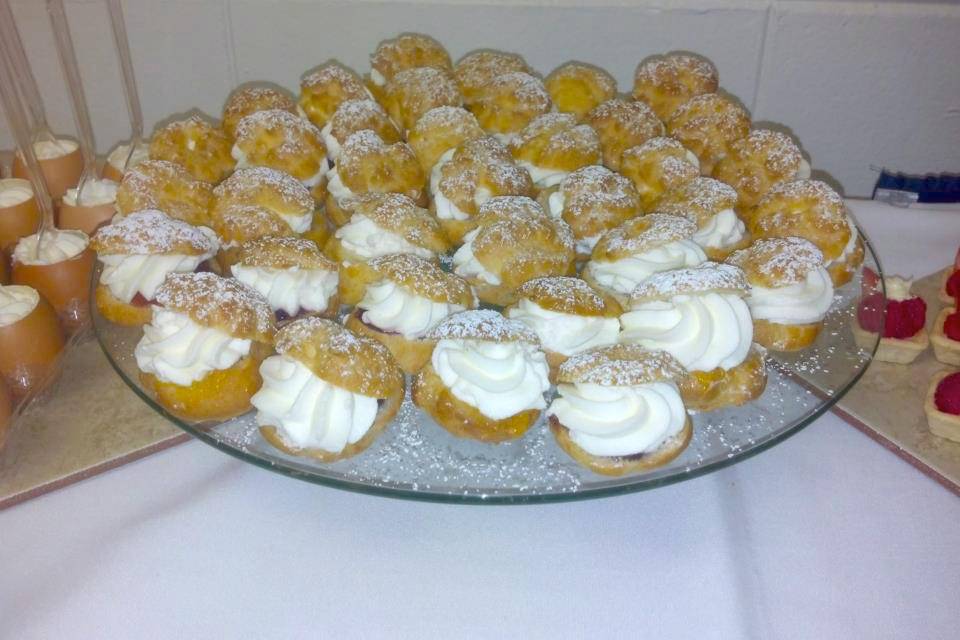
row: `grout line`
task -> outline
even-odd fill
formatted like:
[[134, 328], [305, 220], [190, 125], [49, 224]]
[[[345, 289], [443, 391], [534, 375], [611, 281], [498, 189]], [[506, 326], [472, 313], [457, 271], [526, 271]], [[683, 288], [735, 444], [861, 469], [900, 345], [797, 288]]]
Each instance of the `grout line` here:
[[227, 43], [227, 54], [232, 88], [239, 86], [239, 75], [234, 34], [234, 29], [231, 5], [231, 0], [222, 0], [223, 4], [224, 21], [225, 35]]
[[767, 52], [767, 44], [770, 32], [771, 17], [774, 10], [774, 6], [772, 2], [766, 8], [755, 76], [753, 96], [750, 112], [753, 120], [755, 120], [760, 99], [760, 93], [763, 73], [765, 66], [764, 62]]

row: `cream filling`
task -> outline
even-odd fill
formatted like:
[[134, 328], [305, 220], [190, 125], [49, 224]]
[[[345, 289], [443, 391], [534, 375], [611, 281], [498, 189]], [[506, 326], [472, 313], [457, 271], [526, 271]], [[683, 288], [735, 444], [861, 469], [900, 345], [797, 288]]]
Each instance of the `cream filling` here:
[[687, 414], [676, 385], [671, 382], [655, 382], [630, 386], [603, 386], [589, 383], [561, 384], [557, 387], [558, 395], [547, 411], [569, 430], [570, 439], [589, 454], [596, 456], [627, 456], [653, 452], [682, 431], [687, 421]]
[[52, 228], [46, 230], [42, 235], [42, 241], [40, 234], [34, 234], [20, 239], [15, 248], [13, 254], [14, 261], [26, 265], [50, 265], [72, 259], [81, 254], [87, 247], [89, 243], [89, 238], [84, 232], [72, 230], [61, 230]]
[[339, 141], [332, 133], [332, 121], [326, 123], [320, 131], [320, 133], [326, 149], [328, 159], [335, 162], [341, 151], [341, 145]]
[[292, 318], [301, 312], [318, 313], [326, 311], [331, 297], [337, 290], [339, 278], [338, 272], [319, 269], [302, 269], [298, 267], [283, 269], [235, 264], [231, 268], [231, 272], [236, 279], [257, 291], [265, 297], [273, 310], [284, 312]]
[[716, 368], [731, 369], [745, 360], [752, 343], [753, 326], [749, 308], [743, 299], [733, 294], [711, 292], [691, 295], [676, 295], [669, 301], [656, 300], [640, 303], [621, 316], [621, 342], [636, 343], [649, 349], [662, 350], [671, 354], [689, 371], [709, 371]]
[[30, 183], [26, 180], [14, 178], [0, 180], [0, 208], [6, 208], [16, 206], [33, 198], [33, 191]]
[[780, 287], [772, 288], [753, 286], [746, 300], [754, 320], [764, 320], [778, 324], [790, 325], [815, 323], [822, 320], [830, 308], [833, 300], [834, 290], [831, 278], [827, 270], [821, 267], [809, 271], [804, 280], [800, 282]]
[[10, 326], [30, 315], [39, 303], [40, 297], [38, 291], [28, 286], [18, 285], [0, 286], [0, 327]]
[[364, 296], [357, 306], [362, 312], [361, 320], [385, 332], [401, 334], [406, 340], [417, 340], [421, 338], [447, 317], [457, 312], [466, 310], [465, 306], [443, 302], [437, 302], [416, 294], [390, 280], [382, 280], [367, 287]]
[[326, 174], [328, 179], [327, 190], [337, 203], [347, 198], [356, 195], [353, 191], [343, 183], [336, 166], [333, 166]]
[[521, 321], [537, 334], [545, 350], [566, 356], [570, 356], [594, 348], [613, 344], [617, 342], [620, 329], [619, 319], [596, 316], [582, 316], [564, 313], [546, 309], [527, 299], [520, 299], [516, 306], [510, 308], [507, 313], [509, 318]]
[[393, 253], [410, 253], [426, 259], [433, 258], [434, 254], [428, 249], [412, 244], [402, 236], [379, 226], [369, 218], [356, 212], [351, 218], [349, 222], [335, 231], [334, 236], [339, 239], [344, 250], [362, 259], [366, 260]]
[[544, 353], [534, 345], [522, 342], [491, 342], [476, 340], [457, 340], [445, 339], [438, 342], [432, 354], [431, 363], [443, 383], [457, 399], [477, 409], [485, 416], [493, 420], [501, 420], [528, 410], [538, 410], [546, 407], [543, 395], [549, 388], [548, 367]]
[[250, 340], [234, 338], [218, 329], [197, 324], [185, 314], [154, 305], [150, 324], [144, 326], [144, 335], [135, 347], [134, 354], [139, 369], [146, 373], [155, 375], [159, 380], [187, 387], [215, 370], [229, 369], [249, 353], [252, 344]]
[[99, 282], [107, 287], [111, 294], [120, 301], [129, 304], [138, 293], [147, 301], [154, 300], [157, 289], [169, 273], [179, 272], [188, 273], [195, 271], [202, 262], [212, 257], [213, 253], [195, 255], [169, 254], [139, 255], [101, 255], [97, 258], [104, 265]]
[[478, 228], [466, 233], [463, 239], [464, 243], [453, 255], [453, 272], [465, 279], [479, 281], [494, 285], [502, 284], [501, 278], [487, 269], [473, 254], [472, 243], [479, 232]]
[[546, 188], [559, 185], [570, 172], [566, 170], [542, 167], [533, 164], [527, 161], [520, 161], [518, 164], [528, 171], [534, 184], [540, 188]]
[[741, 242], [745, 236], [746, 230], [743, 222], [732, 209], [724, 209], [714, 215], [701, 227], [693, 234], [692, 239], [702, 247], [716, 249], [724, 249], [735, 245]]
[[301, 363], [286, 356], [276, 355], [265, 359], [259, 366], [264, 385], [251, 399], [251, 403], [258, 411], [256, 418], [258, 425], [275, 427], [283, 441], [299, 449], [318, 449], [333, 453], [340, 453], [349, 445], [357, 442], [365, 436], [375, 421], [379, 408], [377, 399], [349, 391], [320, 379]]
[[79, 190], [77, 187], [68, 189], [63, 197], [63, 203], [72, 206], [78, 206], [91, 207], [115, 203], [117, 191], [119, 185], [114, 181], [107, 179], [95, 179], [93, 180], [88, 180], [83, 189], [82, 196], [82, 202], [78, 203], [77, 199]]
[[78, 143], [73, 140], [62, 138], [58, 138], [54, 140], [44, 140], [35, 142], [33, 145], [35, 155], [38, 160], [51, 160], [71, 154], [78, 149]]
[[[107, 163], [117, 171], [122, 174], [124, 170], [124, 164], [130, 151], [130, 144], [119, 144], [110, 152], [107, 158]], [[131, 169], [142, 162], [149, 159], [149, 145], [141, 141], [135, 149], [131, 157], [127, 170]]]
[[598, 285], [609, 291], [625, 296], [654, 273], [698, 265], [706, 261], [706, 256], [698, 244], [691, 239], [671, 242], [638, 254], [613, 261], [593, 260], [589, 261], [585, 268]]

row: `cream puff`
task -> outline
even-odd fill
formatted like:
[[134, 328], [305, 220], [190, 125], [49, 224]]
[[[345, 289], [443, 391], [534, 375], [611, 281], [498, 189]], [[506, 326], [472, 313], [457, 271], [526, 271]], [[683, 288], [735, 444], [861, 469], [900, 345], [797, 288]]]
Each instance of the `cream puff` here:
[[930, 341], [933, 347], [935, 358], [940, 362], [953, 366], [960, 366], [960, 314], [955, 307], [948, 307], [941, 310], [936, 319], [930, 334]]
[[412, 392], [414, 403], [426, 412], [442, 427], [455, 436], [489, 442], [499, 442], [522, 437], [536, 421], [545, 407], [544, 393], [549, 389], [548, 366], [535, 334], [521, 322], [509, 319], [492, 310], [470, 310], [447, 317], [426, 336], [437, 343], [429, 361], [414, 378]]
[[328, 173], [328, 193], [325, 206], [328, 217], [337, 227], [345, 224], [349, 218], [349, 214], [340, 203], [353, 196], [371, 192], [404, 194], [419, 205], [427, 205], [425, 189], [426, 177], [412, 149], [404, 142], [388, 144], [372, 131], [363, 130], [349, 136], [342, 144], [336, 165]]
[[517, 290], [517, 302], [505, 309], [504, 314], [509, 318], [521, 321], [537, 334], [551, 369], [551, 379], [555, 379], [558, 367], [571, 356], [595, 348], [615, 344], [618, 340], [620, 330], [619, 317], [622, 310], [619, 304], [608, 296], [604, 296], [592, 288], [584, 281], [575, 277], [554, 276], [536, 278], [523, 283]]
[[448, 72], [452, 72], [452, 63], [449, 55], [443, 46], [433, 38], [424, 34], [412, 33], [404, 33], [395, 38], [381, 42], [370, 58], [371, 68], [369, 78], [369, 87], [376, 97], [382, 97], [389, 82], [401, 72], [412, 68], [433, 68]]
[[811, 167], [792, 138], [780, 132], [764, 129], [754, 129], [746, 137], [731, 143], [728, 147], [726, 156], [718, 162], [713, 172], [713, 177], [732, 186], [737, 191], [740, 207], [747, 208], [755, 206], [773, 185], [786, 181], [810, 178]]
[[621, 156], [625, 150], [642, 144], [652, 138], [663, 136], [665, 132], [664, 125], [645, 103], [625, 100], [620, 98], [613, 98], [602, 103], [588, 113], [585, 120], [598, 134], [602, 148], [603, 164], [614, 170], [619, 170], [621, 163]]
[[326, 148], [328, 159], [335, 162], [338, 158], [343, 141], [356, 132], [366, 129], [371, 130], [375, 133], [386, 143], [392, 144], [402, 140], [401, 134], [382, 106], [372, 99], [360, 99], [356, 100], [347, 100], [341, 103], [330, 119], [320, 131]]
[[589, 351], [570, 358], [559, 368], [557, 394], [547, 411], [550, 428], [559, 446], [576, 461], [600, 475], [617, 476], [646, 471], [662, 466], [680, 455], [691, 441], [692, 423], [685, 408], [677, 384], [685, 375], [683, 367], [670, 355], [662, 351], [649, 351], [636, 345], [620, 344]]
[[119, 185], [112, 180], [91, 178], [83, 183], [82, 188], [79, 186], [68, 189], [64, 195], [57, 213], [57, 226], [62, 229], [79, 230], [91, 236], [100, 226], [109, 222], [116, 213], [116, 197]]
[[730, 406], [739, 406], [759, 396], [766, 386], [766, 370], [762, 351], [752, 347], [753, 327], [750, 311], [745, 300], [750, 288], [744, 272], [736, 266], [709, 262], [699, 266], [657, 273], [635, 288], [630, 297], [629, 310], [621, 316], [621, 342], [637, 344], [648, 349], [667, 351], [689, 372], [679, 383], [681, 395], [688, 410], [708, 411]]
[[149, 322], [151, 315], [150, 305], [155, 298], [157, 289], [170, 272], [191, 272], [204, 268], [217, 252], [220, 245], [215, 233], [207, 227], [197, 227], [167, 216], [158, 210], [144, 210], [119, 219], [108, 225], [100, 228], [91, 240], [91, 246], [103, 268], [94, 295], [97, 309], [109, 322], [129, 326], [141, 325]]
[[596, 66], [580, 62], [571, 61], [557, 67], [543, 81], [558, 111], [572, 114], [578, 121], [600, 104], [617, 96], [617, 87], [615, 79], [606, 71]]
[[373, 192], [349, 198], [344, 203], [344, 209], [351, 213], [348, 222], [337, 230], [327, 243], [325, 250], [328, 256], [341, 263], [339, 289], [342, 304], [355, 304], [364, 296], [366, 270], [362, 264], [376, 257], [397, 253], [408, 253], [432, 261], [448, 250], [449, 245], [436, 220], [424, 209], [402, 194]]
[[739, 208], [737, 192], [730, 186], [715, 179], [704, 177], [696, 177], [664, 195], [652, 206], [656, 211], [687, 217], [697, 225], [697, 230], [691, 238], [700, 245], [711, 260], [721, 261], [733, 251], [746, 247], [750, 242], [750, 237], [743, 222], [736, 212]]
[[480, 300], [493, 305], [505, 306], [517, 300], [516, 288], [535, 277], [575, 275], [575, 256], [573, 235], [566, 223], [550, 216], [532, 199], [520, 196], [503, 196], [490, 199], [480, 207], [475, 228], [464, 236], [462, 246], [453, 254], [453, 271], [473, 285]]
[[851, 280], [864, 259], [864, 246], [863, 241], [841, 197], [825, 183], [813, 180], [797, 180], [774, 185], [753, 209], [746, 214], [748, 231], [756, 238], [794, 236], [803, 237], [817, 245], [823, 254], [826, 265], [836, 288]]
[[260, 366], [263, 385], [250, 401], [257, 410], [256, 421], [265, 440], [288, 455], [312, 457], [325, 463], [353, 456], [368, 448], [387, 427], [399, 409], [403, 399], [405, 386], [403, 374], [386, 348], [375, 340], [355, 334], [335, 322], [311, 317], [292, 322], [278, 331], [276, 339], [277, 355], [266, 358]]
[[387, 83], [384, 89], [383, 103], [391, 117], [400, 127], [405, 133], [410, 130], [421, 116], [433, 108], [444, 106], [462, 107], [463, 100], [458, 87], [450, 71], [445, 69], [426, 66], [410, 68], [397, 72]]
[[[40, 140], [33, 143], [33, 149], [50, 196], [55, 201], [61, 198], [68, 188], [76, 186], [80, 179], [85, 165], [77, 141], [66, 138], [52, 138], [48, 140]], [[29, 179], [30, 174], [19, 152], [14, 154], [12, 166], [12, 178]]]
[[449, 160], [457, 147], [464, 142], [482, 137], [485, 135], [474, 115], [462, 107], [441, 106], [429, 110], [420, 117], [408, 133], [408, 143], [414, 151], [425, 173], [429, 175], [441, 159]]
[[719, 86], [717, 70], [709, 60], [695, 55], [680, 53], [669, 53], [665, 55], [654, 56], [641, 62], [635, 72], [633, 94], [635, 100], [642, 101], [649, 105], [660, 119], [667, 121], [680, 105], [699, 95], [715, 93]]
[[519, 54], [486, 49], [481, 49], [467, 54], [456, 63], [453, 70], [455, 78], [467, 104], [470, 104], [480, 97], [485, 85], [496, 77], [515, 72], [533, 74], [534, 72]]
[[0, 179], [0, 252], [12, 248], [20, 238], [32, 234], [38, 227], [40, 223], [40, 211], [31, 185], [28, 180], [16, 178]]
[[633, 183], [639, 195], [641, 211], [648, 213], [654, 211], [654, 206], [666, 193], [676, 190], [700, 175], [698, 159], [675, 139], [664, 137], [655, 137], [640, 145], [626, 149], [621, 156], [619, 171]]
[[354, 71], [332, 59], [304, 75], [300, 84], [301, 92], [298, 101], [297, 109], [301, 116], [309, 121], [320, 130], [324, 127], [343, 101], [369, 99], [373, 97], [366, 88], [362, 79]]
[[334, 317], [339, 309], [338, 292], [338, 265], [324, 255], [313, 241], [290, 237], [266, 237], [249, 241], [240, 246], [236, 261], [230, 267], [230, 273], [239, 281], [260, 293], [268, 302], [279, 323], [305, 315], [314, 315], [324, 317]]
[[120, 183], [126, 172], [149, 158], [149, 152], [150, 144], [149, 140], [139, 140], [136, 145], [129, 143], [121, 143], [115, 146], [108, 154], [102, 169], [102, 177]]
[[601, 157], [600, 140], [593, 128], [585, 124], [578, 124], [574, 116], [563, 113], [550, 113], [536, 117], [510, 140], [509, 149], [517, 163], [528, 171], [536, 187], [542, 189], [556, 186], [570, 173], [582, 167], [600, 163]]
[[315, 211], [315, 203], [308, 188], [290, 174], [267, 167], [250, 167], [239, 169], [212, 191], [215, 199], [211, 212], [211, 217], [216, 218], [220, 211], [239, 204], [255, 205], [267, 209], [281, 218], [294, 234], [315, 236], [319, 235], [322, 243], [328, 235], [325, 217]]
[[241, 119], [237, 125], [235, 140], [231, 152], [238, 169], [254, 166], [264, 166], [283, 171], [293, 176], [309, 189], [317, 202], [322, 201], [325, 194], [323, 181], [326, 168], [326, 151], [320, 131], [309, 122], [284, 110], [273, 109], [255, 112]]
[[150, 159], [168, 161], [181, 165], [196, 179], [215, 184], [220, 182], [233, 171], [235, 162], [231, 154], [231, 138], [225, 131], [203, 119], [198, 115], [193, 115], [186, 119], [172, 122], [154, 132], [150, 145]]
[[430, 173], [430, 190], [433, 195], [431, 206], [443, 231], [454, 245], [459, 245], [466, 234], [476, 227], [476, 218], [482, 205], [492, 197], [512, 195], [532, 197], [535, 193], [530, 173], [516, 164], [505, 146], [493, 137], [480, 137], [463, 143], [455, 149], [444, 154]]
[[444, 271], [434, 262], [410, 253], [395, 253], [372, 259], [358, 266], [358, 282], [362, 283], [363, 295], [345, 322], [345, 326], [358, 334], [371, 337], [386, 345], [405, 373], [416, 374], [429, 360], [436, 342], [425, 336], [449, 315], [477, 307], [477, 301], [470, 286], [462, 278]]
[[0, 286], [0, 377], [10, 391], [14, 399], [22, 399], [40, 391], [56, 377], [58, 359], [64, 348], [64, 338], [55, 312], [46, 300], [32, 287], [18, 285]]
[[550, 111], [554, 105], [541, 79], [528, 73], [517, 71], [494, 77], [483, 86], [475, 100], [469, 103], [468, 107], [474, 114], [484, 130], [506, 141], [529, 124], [535, 118]]
[[231, 93], [226, 102], [223, 111], [222, 125], [223, 129], [231, 138], [235, 137], [237, 126], [240, 120], [254, 112], [275, 109], [286, 111], [292, 114], [297, 114], [297, 106], [293, 98], [286, 91], [272, 86], [252, 85], [246, 85], [238, 88]]
[[666, 122], [668, 133], [693, 152], [699, 158], [701, 171], [708, 175], [712, 173], [717, 163], [725, 157], [731, 144], [749, 135], [751, 121], [749, 113], [738, 102], [717, 93], [707, 93], [690, 99], [679, 106]]
[[66, 331], [71, 334], [85, 325], [89, 318], [89, 297], [90, 283], [96, 256], [90, 247], [89, 237], [81, 231], [50, 228], [19, 240], [12, 254], [12, 283], [32, 286], [48, 301], [57, 313]]
[[234, 202], [218, 208], [212, 217], [210, 225], [220, 240], [220, 248], [216, 258], [220, 273], [226, 273], [238, 258], [241, 245], [249, 241], [268, 237], [293, 237], [297, 235], [285, 220], [272, 209], [254, 203]]
[[572, 172], [555, 188], [542, 191], [539, 198], [541, 204], [551, 215], [562, 219], [571, 227], [575, 240], [575, 247], [578, 258], [584, 259], [588, 258], [602, 235], [639, 214], [639, 195], [631, 182], [627, 178], [600, 165], [591, 165]]
[[194, 225], [209, 224], [209, 212], [213, 202], [213, 188], [209, 183], [193, 178], [184, 168], [171, 162], [156, 160], [146, 160], [128, 170], [118, 188], [116, 196], [116, 204], [118, 212], [123, 215], [146, 209], [157, 209], [173, 217]]
[[696, 266], [706, 261], [706, 256], [701, 248], [692, 239], [697, 225], [684, 217], [655, 213], [631, 219], [601, 236], [582, 272], [582, 277], [595, 288], [613, 297], [622, 304], [627, 304], [632, 290], [656, 273], [680, 268]]
[[268, 303], [260, 294], [236, 280], [204, 273], [170, 273], [156, 291], [150, 323], [144, 326], [144, 334], [133, 351], [143, 385], [169, 413], [187, 421], [226, 420], [247, 412], [251, 407], [250, 398], [262, 386], [258, 366], [270, 350], [275, 332], [274, 315]]
[[824, 267], [822, 254], [816, 246], [801, 237], [759, 239], [747, 248], [734, 252], [726, 261], [742, 269], [751, 287], [746, 299], [753, 321], [753, 340], [762, 346], [775, 351], [796, 351], [810, 346], [816, 339], [823, 325], [823, 321], [833, 302], [834, 289], [829, 274]]

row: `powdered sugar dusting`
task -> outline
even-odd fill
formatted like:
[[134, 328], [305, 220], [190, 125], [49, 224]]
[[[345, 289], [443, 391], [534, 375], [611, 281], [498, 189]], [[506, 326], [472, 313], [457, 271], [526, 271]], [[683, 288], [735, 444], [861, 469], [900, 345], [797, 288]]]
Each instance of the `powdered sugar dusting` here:
[[687, 373], [676, 359], [664, 351], [650, 350], [635, 344], [618, 344], [599, 348], [572, 356], [559, 367], [558, 378], [561, 382], [597, 384], [603, 386], [630, 386], [660, 381], [678, 379]]
[[246, 332], [248, 324], [260, 336], [272, 334], [274, 327], [274, 313], [266, 299], [255, 290], [232, 278], [224, 278], [208, 272], [188, 273], [169, 273], [157, 290], [155, 300], [159, 305], [190, 314], [191, 318], [203, 324], [218, 325], [228, 322], [234, 331]]
[[155, 209], [145, 209], [116, 220], [109, 225], [102, 227], [95, 233], [91, 243], [92, 248], [99, 253], [131, 255], [148, 255], [170, 253], [179, 253], [189, 247], [197, 254], [212, 253], [218, 249], [218, 243], [212, 231], [203, 227], [196, 227], [180, 220], [174, 219]]
[[539, 340], [536, 334], [523, 323], [519, 321], [507, 318], [497, 311], [482, 309], [480, 310], [470, 310], [453, 314], [445, 319], [427, 334], [427, 338], [433, 340], [476, 340], [498, 342], [516, 341], [539, 345]]
[[659, 213], [653, 213], [630, 220], [606, 233], [599, 241], [596, 251], [624, 255], [638, 254], [653, 248], [677, 241], [691, 238], [697, 229], [696, 224], [684, 217]]
[[810, 272], [822, 267], [824, 263], [823, 253], [814, 244], [805, 239], [796, 237], [770, 238], [755, 240], [750, 247], [734, 252], [726, 261], [743, 269], [749, 278], [754, 271], [760, 275], [763, 283], [769, 283], [775, 286], [781, 286], [802, 282]]
[[265, 189], [276, 193], [286, 202], [305, 211], [314, 209], [314, 201], [308, 189], [297, 179], [285, 172], [264, 166], [257, 166], [238, 169], [222, 183], [213, 189], [213, 193], [217, 198], [232, 197], [243, 197]]
[[276, 109], [258, 111], [246, 116], [237, 124], [236, 133], [238, 144], [242, 144], [247, 141], [251, 142], [264, 131], [269, 131], [275, 134], [282, 135], [282, 143], [276, 147], [277, 152], [286, 155], [300, 155], [313, 153], [317, 147], [324, 148], [320, 132], [313, 124], [287, 111]]
[[750, 288], [744, 273], [739, 267], [729, 264], [722, 264], [711, 262], [706, 262], [698, 266], [655, 273], [635, 288], [631, 295], [632, 300], [669, 298], [675, 295], [701, 293], [713, 291], [734, 291], [746, 294]]

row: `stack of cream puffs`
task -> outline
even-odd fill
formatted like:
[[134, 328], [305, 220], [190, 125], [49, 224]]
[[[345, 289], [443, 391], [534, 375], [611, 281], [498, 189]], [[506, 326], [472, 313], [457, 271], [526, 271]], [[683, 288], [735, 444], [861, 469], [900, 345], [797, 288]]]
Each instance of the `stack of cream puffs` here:
[[104, 268], [95, 294], [99, 312], [111, 322], [144, 327], [135, 354], [145, 385], [169, 411], [191, 421], [223, 419], [254, 409], [263, 438], [286, 454], [332, 461], [361, 453], [390, 425], [410, 377], [413, 402], [449, 433], [487, 443], [518, 439], [543, 418], [562, 450], [593, 472], [610, 475], [645, 472], [680, 456], [693, 435], [689, 414], [745, 404], [764, 392], [766, 350], [796, 351], [814, 344], [837, 288], [853, 278], [863, 259], [863, 243], [841, 197], [824, 183], [810, 179], [810, 164], [792, 137], [752, 126], [749, 112], [720, 89], [717, 68], [693, 53], [667, 53], [639, 63], [629, 93], [621, 93], [610, 73], [582, 61], [565, 62], [543, 77], [517, 53], [478, 49], [456, 60], [429, 35], [406, 33], [378, 44], [367, 69], [355, 70], [331, 60], [303, 74], [298, 95], [262, 82], [240, 87], [227, 99], [220, 124], [201, 114], [160, 127], [141, 156], [124, 147], [116, 199], [118, 217], [95, 234], [91, 245]]

